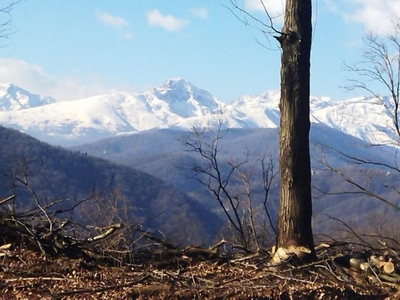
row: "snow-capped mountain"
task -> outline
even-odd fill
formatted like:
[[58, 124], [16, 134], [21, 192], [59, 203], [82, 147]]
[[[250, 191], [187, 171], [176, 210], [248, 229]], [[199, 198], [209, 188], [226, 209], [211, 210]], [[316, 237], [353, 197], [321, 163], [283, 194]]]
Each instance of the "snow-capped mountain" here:
[[375, 98], [357, 97], [333, 102], [328, 98], [324, 101], [321, 99], [311, 99], [311, 122], [317, 122], [324, 123], [329, 126], [373, 144], [399, 145], [399, 138], [395, 133], [393, 120], [389, 112], [385, 107], [390, 107], [390, 102], [388, 98], [384, 98], [385, 106], [381, 100]]
[[[0, 85], [0, 124], [20, 130], [49, 143], [67, 146], [86, 143], [120, 134], [133, 133], [152, 129], [169, 128], [190, 129], [194, 126], [206, 126], [211, 122], [222, 118], [226, 125], [233, 128], [275, 128], [279, 126], [279, 92], [272, 91], [256, 96], [244, 96], [228, 104], [223, 103], [209, 93], [195, 86], [185, 79], [178, 78], [167, 80], [163, 85], [150, 91], [140, 93], [126, 92], [116, 92], [73, 101], [58, 102], [52, 98], [32, 94], [12, 84]], [[388, 144], [398, 140], [392, 129], [392, 120], [384, 106], [376, 99], [360, 97], [341, 101], [333, 101], [326, 97], [312, 97], [310, 101], [311, 109], [311, 122], [322, 123], [374, 144]]]
[[[310, 119], [312, 123], [322, 123], [350, 135], [361, 139], [372, 144], [398, 145], [399, 137], [396, 136], [394, 129], [393, 121], [389, 111], [385, 108], [391, 106], [390, 102], [388, 98], [384, 98], [385, 106], [380, 99], [361, 97], [334, 101], [327, 97], [310, 97]], [[227, 106], [229, 116], [236, 120], [240, 120], [243, 127], [270, 128], [274, 128], [279, 126], [279, 117], [280, 115], [278, 106], [280, 93], [271, 91], [258, 96], [244, 96]]]
[[[209, 93], [194, 86], [186, 80], [179, 78], [166, 81], [162, 86], [151, 91], [140, 93], [117, 92], [71, 101], [57, 102], [28, 109], [15, 111], [8, 110], [0, 113], [0, 124], [23, 131], [35, 137], [53, 144], [68, 145], [84, 143], [120, 134], [130, 133], [173, 125], [189, 118], [200, 117], [213, 114], [223, 104]], [[37, 98], [32, 97], [32, 102]]]
[[206, 91], [196, 87], [188, 81], [181, 78], [177, 79], [172, 79], [168, 80], [160, 87], [146, 94], [151, 98], [153, 94], [156, 98], [164, 100], [168, 107], [163, 107], [162, 110], [168, 109], [173, 113], [181, 117], [188, 118], [196, 116], [202, 116], [215, 112], [222, 104], [216, 98]]
[[33, 94], [15, 85], [10, 83], [0, 84], [0, 111], [13, 111], [31, 108], [57, 102], [55, 98], [40, 96], [42, 95]]

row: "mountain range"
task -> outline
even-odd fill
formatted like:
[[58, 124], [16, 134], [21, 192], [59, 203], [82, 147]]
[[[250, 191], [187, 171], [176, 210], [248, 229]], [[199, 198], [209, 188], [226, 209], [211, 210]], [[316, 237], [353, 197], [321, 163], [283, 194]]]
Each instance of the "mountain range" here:
[[[135, 196], [135, 206], [148, 209], [146, 216], [151, 218], [158, 210], [170, 211], [159, 224], [177, 224], [173, 221], [180, 211], [185, 218], [197, 218], [198, 222], [219, 223], [210, 219], [218, 220], [222, 213], [210, 194], [194, 180], [187, 180], [193, 176], [185, 167], [200, 165], [201, 159], [185, 148], [184, 140], [191, 135], [193, 126], [212, 128], [216, 121], [224, 121], [218, 156], [224, 169], [232, 161], [245, 159], [248, 163], [242, 171], [253, 175], [255, 204], [260, 205], [263, 198], [263, 184], [259, 162], [261, 157], [271, 157], [277, 169], [278, 128], [279, 124], [279, 92], [271, 91], [255, 96], [244, 96], [227, 104], [182, 78], [168, 80], [161, 86], [150, 91], [140, 93], [118, 92], [72, 101], [58, 101], [54, 98], [35, 95], [12, 84], [0, 84], [0, 124], [16, 129], [47, 143], [68, 147], [67, 151], [58, 146], [50, 149], [48, 145], [29, 142], [27, 146], [18, 145], [19, 135], [14, 133], [2, 143], [8, 154], [0, 156], [4, 162], [14, 161], [17, 154], [36, 158], [38, 149], [45, 149], [46, 155], [58, 153], [48, 172], [44, 181], [38, 179], [38, 189], [46, 191], [52, 186], [64, 196], [74, 197], [88, 191], [94, 183], [104, 185], [113, 175], [118, 174], [121, 188], [127, 197], [140, 194], [143, 187], [154, 192], [157, 196]], [[356, 164], [343, 154], [392, 166], [396, 158], [396, 147], [391, 147], [398, 140], [391, 129], [393, 123], [389, 113], [378, 99], [359, 97], [336, 101], [323, 97], [311, 97], [311, 149], [313, 173], [315, 221], [320, 223], [329, 215], [350, 222], [366, 221], [357, 217], [386, 213], [388, 208], [375, 199], [366, 197], [335, 172], [330, 172], [324, 162], [337, 169], [343, 174], [373, 188], [375, 192], [398, 204], [396, 190], [399, 180], [397, 171], [384, 169], [377, 165]], [[271, 190], [271, 211], [276, 213], [279, 183], [277, 179]], [[153, 176], [140, 182], [133, 176], [126, 176], [137, 171]], [[74, 186], [87, 180], [86, 185], [79, 190], [70, 191]], [[75, 167], [65, 176], [60, 176], [54, 169], [63, 171]], [[101, 182], [96, 178], [104, 172], [108, 174]], [[202, 216], [189, 216], [193, 209]], [[166, 192], [165, 184], [172, 188]]]
[[[58, 101], [54, 98], [35, 95], [13, 84], [0, 84], [0, 124], [19, 130], [41, 140], [55, 145], [70, 146], [88, 143], [119, 135], [123, 135], [158, 129], [169, 129], [189, 130], [195, 126], [206, 126], [218, 119], [222, 119], [228, 128], [277, 128], [279, 124], [279, 91], [269, 91], [261, 95], [251, 96], [244, 96], [229, 103], [222, 102], [208, 92], [197, 87], [183, 78], [168, 79], [162, 86], [146, 92], [117, 92], [71, 101]], [[337, 101], [332, 100], [327, 97], [310, 97], [311, 121], [315, 124], [321, 123], [372, 144], [396, 144], [397, 139], [392, 129], [392, 118], [380, 101], [374, 98], [358, 97]]]

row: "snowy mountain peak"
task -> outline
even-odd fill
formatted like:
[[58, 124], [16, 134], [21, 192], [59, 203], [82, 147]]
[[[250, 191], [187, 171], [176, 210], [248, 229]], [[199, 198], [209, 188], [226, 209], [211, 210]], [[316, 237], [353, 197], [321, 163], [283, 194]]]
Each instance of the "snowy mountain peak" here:
[[197, 87], [187, 80], [182, 78], [174, 78], [166, 81], [158, 88], [154, 89], [153, 93], [156, 98], [161, 100], [168, 104], [170, 111], [180, 116], [185, 118], [204, 115], [212, 113], [221, 107], [222, 103], [208, 92]]
[[165, 90], [172, 89], [181, 89], [192, 90], [194, 86], [193, 85], [191, 82], [183, 78], [173, 78], [166, 80], [159, 89], [167, 89]]
[[0, 84], [0, 111], [13, 111], [37, 107], [56, 102], [56, 99], [35, 94], [33, 94], [24, 89], [17, 86], [11, 83]]
[[197, 98], [197, 96], [204, 94], [212, 97], [211, 94], [194, 86], [192, 83], [185, 79], [181, 78], [172, 78], [174, 79], [169, 79], [163, 83], [160, 87], [155, 89], [155, 92], [159, 94], [163, 98], [166, 100], [169, 100], [173, 102], [178, 101], [186, 101], [192, 98]]

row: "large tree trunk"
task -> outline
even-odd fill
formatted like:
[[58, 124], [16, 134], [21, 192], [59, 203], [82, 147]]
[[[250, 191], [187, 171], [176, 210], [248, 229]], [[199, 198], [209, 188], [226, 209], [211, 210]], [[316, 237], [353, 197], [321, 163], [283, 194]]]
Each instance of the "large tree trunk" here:
[[310, 81], [310, 57], [312, 32], [311, 19], [311, 0], [286, 0], [286, 7], [283, 27], [281, 36], [277, 38], [281, 45], [282, 50], [281, 67], [281, 72], [280, 127], [280, 198], [277, 243], [276, 261], [286, 258], [284, 254], [295, 254], [301, 258], [313, 259], [315, 255], [311, 222], [312, 216], [311, 183], [311, 174], [309, 144], [309, 132], [310, 128], [309, 111]]

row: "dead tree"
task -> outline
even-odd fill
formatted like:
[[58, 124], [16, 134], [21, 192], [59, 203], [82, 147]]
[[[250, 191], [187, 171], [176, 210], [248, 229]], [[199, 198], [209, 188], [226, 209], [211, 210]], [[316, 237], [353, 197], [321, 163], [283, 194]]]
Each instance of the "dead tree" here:
[[[393, 121], [393, 125], [392, 129], [400, 142], [400, 49], [400, 21], [394, 25], [394, 33], [390, 35], [383, 37], [378, 36], [372, 33], [368, 34], [364, 39], [364, 46], [361, 55], [362, 59], [353, 65], [346, 64], [346, 69], [356, 77], [349, 79], [350, 85], [346, 89], [353, 90], [361, 90], [368, 93], [380, 101]], [[389, 97], [385, 97], [382, 92], [388, 93]], [[379, 89], [381, 93], [377, 91]]]
[[[388, 129], [393, 133], [391, 141], [386, 145], [399, 147], [400, 138], [400, 20], [393, 26], [393, 33], [385, 36], [380, 36], [373, 33], [368, 33], [363, 40], [363, 44], [360, 53], [360, 58], [355, 64], [344, 64], [350, 75], [349, 83], [346, 89], [366, 93], [375, 100], [369, 105], [382, 105], [392, 122]], [[400, 172], [398, 149], [394, 149], [393, 162], [390, 157], [379, 161], [375, 158], [364, 157], [360, 154], [352, 154], [324, 145], [320, 145], [321, 165], [334, 174], [339, 176], [347, 186], [345, 189], [319, 190], [325, 196], [338, 195], [348, 195], [353, 199], [357, 197], [374, 201], [381, 204], [383, 209], [388, 210], [391, 214], [399, 216], [400, 210], [398, 183]], [[380, 239], [391, 239], [397, 237], [397, 232], [389, 229], [391, 224], [397, 229], [397, 219], [394, 217], [385, 219], [385, 228], [376, 231], [374, 238], [376, 242], [378, 234]], [[330, 152], [348, 163], [351, 167], [336, 167], [329, 160]], [[376, 208], [369, 214], [382, 220], [382, 213], [378, 213]], [[362, 231], [366, 231], [368, 227], [366, 222], [367, 216], [363, 216], [364, 221]], [[375, 144], [369, 149], [377, 149], [379, 145]]]
[[[346, 88], [350, 90], [360, 90], [366, 92], [379, 101], [386, 111], [392, 120], [392, 126], [390, 129], [394, 134], [397, 144], [391, 146], [399, 147], [400, 143], [400, 20], [393, 26], [393, 33], [386, 36], [380, 36], [370, 33], [365, 37], [360, 60], [353, 65], [345, 64], [347, 71], [354, 75], [349, 81], [350, 83]], [[389, 193], [395, 196], [391, 199], [378, 194], [355, 179], [350, 178], [340, 171], [328, 166], [332, 170], [339, 174], [359, 192], [384, 203], [394, 210], [399, 211], [400, 207], [397, 201], [399, 191], [396, 185], [389, 184], [385, 186]], [[398, 156], [398, 150], [396, 150], [392, 163], [374, 161], [370, 159], [362, 158], [332, 149], [327, 150], [333, 150], [338, 153], [345, 159], [351, 162], [355, 165], [367, 167], [376, 167], [385, 168], [389, 174], [400, 175], [400, 170]]]
[[[196, 180], [208, 190], [216, 201], [228, 223], [227, 225], [232, 231], [234, 237], [232, 242], [234, 247], [249, 252], [259, 249], [261, 244], [265, 241], [266, 232], [260, 232], [270, 226], [274, 230], [273, 222], [269, 210], [268, 204], [272, 183], [277, 174], [274, 171], [272, 157], [267, 163], [265, 157], [261, 157], [249, 170], [244, 166], [248, 164], [248, 153], [239, 161], [224, 161], [220, 155], [222, 150], [221, 146], [221, 142], [224, 132], [224, 124], [222, 120], [218, 119], [215, 124], [210, 124], [208, 128], [193, 128], [191, 135], [181, 141], [186, 151], [193, 153], [199, 158], [199, 163], [178, 167], [190, 170], [193, 175], [189, 177]], [[251, 180], [254, 173], [260, 163], [263, 178], [264, 200], [257, 202], [253, 193], [253, 188]]]

